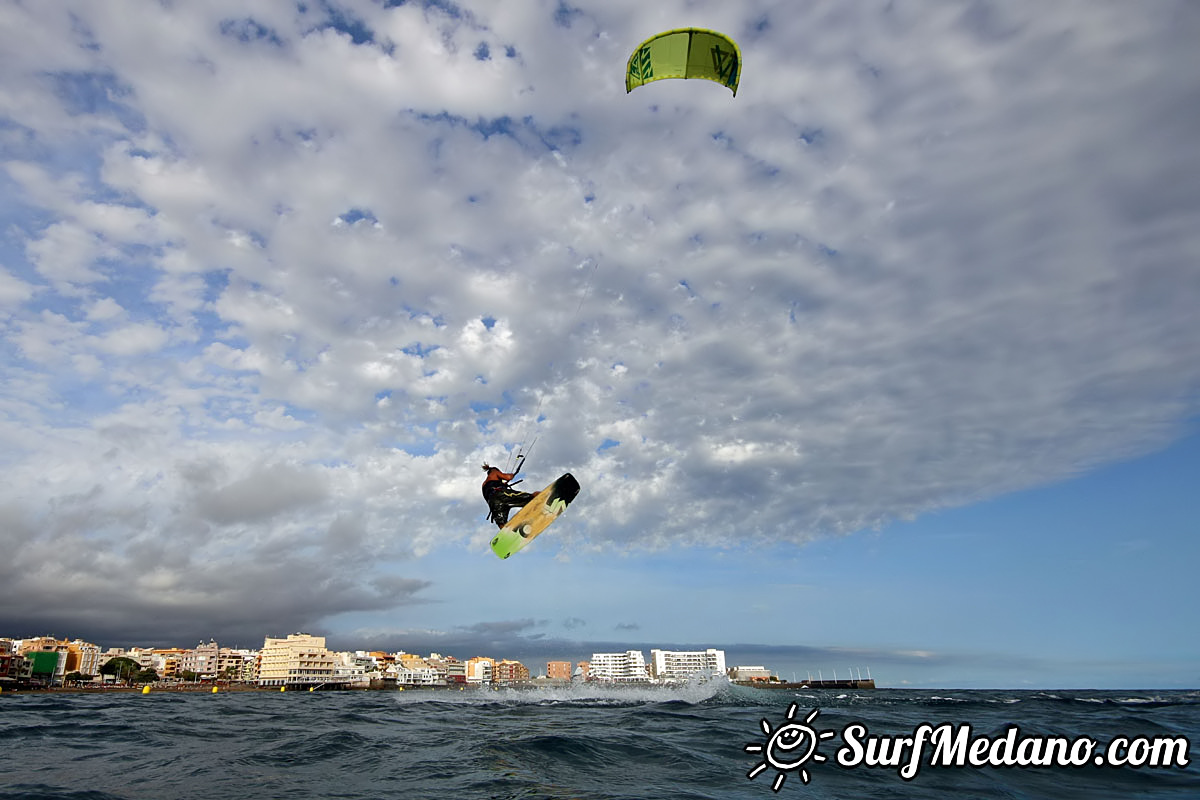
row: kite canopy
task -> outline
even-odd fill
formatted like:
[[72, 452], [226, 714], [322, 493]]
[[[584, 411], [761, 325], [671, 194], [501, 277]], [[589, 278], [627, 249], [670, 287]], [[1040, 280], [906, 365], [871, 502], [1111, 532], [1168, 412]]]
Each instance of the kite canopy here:
[[718, 32], [695, 27], [668, 31], [655, 35], [641, 44], [630, 57], [627, 65], [626, 82], [627, 93], [646, 83], [667, 78], [704, 78], [727, 86], [736, 95], [740, 74], [741, 51], [733, 40]]

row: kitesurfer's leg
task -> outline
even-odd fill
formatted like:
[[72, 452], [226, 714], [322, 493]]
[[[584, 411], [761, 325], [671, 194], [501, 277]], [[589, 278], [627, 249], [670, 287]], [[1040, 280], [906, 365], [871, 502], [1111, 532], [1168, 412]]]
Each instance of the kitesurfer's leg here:
[[509, 490], [505, 496], [505, 502], [511, 506], [519, 508], [529, 503], [536, 495], [532, 493]]

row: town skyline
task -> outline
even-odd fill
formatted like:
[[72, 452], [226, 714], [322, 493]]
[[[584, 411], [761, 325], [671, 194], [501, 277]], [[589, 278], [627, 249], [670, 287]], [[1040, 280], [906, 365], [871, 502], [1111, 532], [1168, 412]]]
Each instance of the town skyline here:
[[[94, 642], [82, 637], [59, 637], [53, 633], [46, 633], [34, 636], [13, 636], [0, 632], [0, 640], [19, 642], [51, 641], [61, 643], [82, 643], [100, 648], [102, 653], [125, 652], [136, 650], [184, 651], [193, 649], [177, 643], [137, 643], [121, 645], [117, 644]], [[350, 652], [382, 652], [387, 653], [420, 655], [421, 652], [453, 656], [457, 658], [461, 654], [445, 653], [435, 650], [420, 650], [365, 648], [330, 648], [332, 650]], [[214, 644], [224, 648], [242, 651], [258, 651], [262, 645], [248, 647], [237, 643], [222, 643], [217, 637], [207, 637], [199, 639], [197, 646], [201, 647]], [[682, 648], [660, 647], [630, 646], [606, 651], [599, 651], [594, 648], [587, 652], [594, 654], [598, 652], [625, 652], [631, 650], [677, 650]], [[289, 636], [315, 636], [329, 642], [328, 637], [303, 631], [297, 631], [281, 636], [267, 634], [262, 637], [264, 642]], [[572, 657], [565, 656], [561, 658], [551, 658], [546, 661], [572, 661]], [[710, 647], [702, 647], [701, 650], [714, 649]], [[486, 654], [474, 653], [472, 657]], [[573, 660], [578, 662], [582, 657], [578, 657]]]
[[[778, 652], [779, 648], [750, 645], [729, 647], [711, 643], [694, 644], [633, 642], [617, 640], [600, 643], [544, 643], [538, 648], [531, 648], [526, 644], [518, 644], [519, 653], [504, 650], [504, 645], [471, 647], [449, 648], [415, 646], [410, 642], [408, 647], [391, 646], [377, 647], [355, 646], [350, 642], [320, 634], [297, 631], [290, 634], [266, 634], [261, 637], [264, 641], [294, 634], [315, 635], [325, 639], [327, 648], [335, 652], [372, 652], [409, 655], [434, 654], [464, 660], [479, 657], [516, 661], [528, 666], [560, 661], [577, 664], [598, 653], [621, 653], [635, 651], [647, 654], [655, 650], [678, 652], [718, 650], [724, 654], [729, 667], [765, 667], [782, 680], [872, 676], [877, 668], [869, 662], [853, 660], [868, 654], [863, 651], [828, 652], [818, 648], [788, 647], [785, 652], [796, 658], [805, 658], [800, 653], [808, 654], [808, 665], [779, 670], [763, 662]], [[139, 650], [183, 651], [194, 649], [177, 640], [134, 643], [117, 643], [93, 641], [84, 637], [58, 637], [53, 633], [21, 637], [0, 633], [0, 640], [23, 641], [43, 639], [89, 643], [101, 648], [102, 653]], [[198, 645], [214, 642], [224, 649], [254, 652], [261, 650], [262, 644], [248, 645], [211, 636], [197, 639]], [[498, 657], [489, 653], [501, 653]]]
[[558, 659], [547, 661], [541, 673], [519, 660], [479, 654], [463, 659], [453, 654], [368, 651], [339, 651], [328, 648], [324, 637], [297, 632], [281, 638], [266, 636], [261, 648], [236, 648], [220, 645], [213, 639], [190, 648], [168, 647], [110, 647], [106, 649], [87, 641], [44, 636], [19, 639], [0, 637], [0, 688], [75, 684], [88, 685], [102, 684], [119, 672], [123, 681], [152, 682], [230, 681], [279, 688], [302, 685], [384, 689], [389, 681], [393, 686], [516, 685], [561, 681], [622, 683], [708, 679], [714, 676], [743, 681], [779, 681], [762, 665], [727, 665], [724, 651], [712, 647], [693, 652], [651, 648], [649, 660], [642, 651], [594, 652], [584, 660]]

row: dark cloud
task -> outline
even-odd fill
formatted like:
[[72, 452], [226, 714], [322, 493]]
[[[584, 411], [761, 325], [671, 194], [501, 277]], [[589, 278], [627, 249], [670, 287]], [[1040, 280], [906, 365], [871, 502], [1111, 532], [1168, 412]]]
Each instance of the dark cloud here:
[[319, 503], [328, 496], [329, 490], [321, 473], [311, 468], [303, 468], [285, 464], [271, 464], [253, 469], [249, 474], [223, 485], [199, 490], [195, 499], [198, 514], [204, 519], [223, 525], [238, 523], [262, 523], [283, 512], [294, 512]]
[[16, 636], [40, 635], [39, 631], [54, 631], [107, 645], [153, 644], [183, 646], [202, 638], [215, 638], [259, 647], [264, 636], [318, 628], [328, 616], [345, 613], [383, 611], [423, 602], [419, 594], [430, 585], [429, 581], [384, 575], [365, 581], [356, 573], [331, 573], [312, 561], [292, 556], [268, 565], [233, 561], [173, 570], [161, 566], [127, 580], [105, 581], [102, 573], [86, 569], [87, 555], [75, 574], [51, 568], [0, 584], [0, 629]]

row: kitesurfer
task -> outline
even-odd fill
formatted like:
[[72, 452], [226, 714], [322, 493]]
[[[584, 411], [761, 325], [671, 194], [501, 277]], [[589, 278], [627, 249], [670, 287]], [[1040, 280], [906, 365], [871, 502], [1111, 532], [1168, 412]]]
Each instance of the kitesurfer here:
[[486, 463], [482, 467], [487, 474], [482, 486], [482, 492], [490, 511], [488, 519], [501, 528], [506, 524], [512, 508], [521, 508], [534, 499], [535, 494], [516, 490], [511, 487], [510, 483], [519, 471], [522, 463], [519, 459], [516, 472], [506, 473]]

